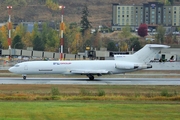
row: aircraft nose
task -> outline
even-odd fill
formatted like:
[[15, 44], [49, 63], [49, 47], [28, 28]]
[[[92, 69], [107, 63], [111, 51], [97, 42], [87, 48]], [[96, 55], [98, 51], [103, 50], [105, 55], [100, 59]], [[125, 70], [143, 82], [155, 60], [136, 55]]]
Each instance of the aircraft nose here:
[[8, 70], [11, 72], [14, 72], [13, 66], [12, 68], [11, 66]]

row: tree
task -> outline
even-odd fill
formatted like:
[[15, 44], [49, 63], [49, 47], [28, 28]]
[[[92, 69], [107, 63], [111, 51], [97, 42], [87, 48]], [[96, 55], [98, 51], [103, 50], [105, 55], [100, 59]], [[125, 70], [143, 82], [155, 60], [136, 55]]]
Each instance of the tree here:
[[46, 0], [45, 6], [46, 5], [49, 9], [54, 10], [58, 10], [59, 6], [60, 5], [58, 5], [56, 0]]
[[[51, 51], [58, 51], [59, 45], [60, 41], [59, 43], [59, 38], [57, 32], [51, 28], [50, 28], [48, 32], [50, 32], [48, 34], [48, 38], [45, 45], [46, 50]], [[42, 43], [43, 45], [44, 43], [43, 39], [42, 41], [41, 39]]]
[[162, 25], [161, 25], [157, 27], [157, 35], [156, 33], [155, 37], [158, 42], [158, 43], [163, 44], [164, 42], [165, 29], [164, 29]]
[[12, 43], [12, 47], [15, 49], [23, 49], [23, 43], [22, 43], [20, 35], [16, 35], [13, 40]]
[[140, 37], [144, 37], [147, 36], [147, 28], [148, 28], [146, 24], [141, 24], [138, 29], [138, 34]]
[[44, 50], [44, 43], [42, 39], [40, 39], [42, 38], [38, 36], [40, 36], [40, 32], [38, 30], [38, 24], [36, 24], [38, 23], [34, 24], [34, 27], [32, 33], [32, 37], [33, 41], [32, 39], [33, 47], [34, 50], [40, 50], [38, 51], [43, 50]]
[[103, 40], [101, 38], [101, 34], [98, 32], [97, 32], [93, 34], [92, 39], [93, 40], [92, 44], [94, 48], [99, 49], [101, 46], [100, 47], [101, 43], [99, 42], [103, 42], [99, 40]]
[[42, 26], [41, 38], [42, 38], [44, 42], [45, 44], [48, 38], [49, 29], [48, 28], [47, 23], [43, 23]]
[[126, 39], [130, 37], [131, 37], [130, 26], [129, 25], [125, 25], [127, 26], [123, 27], [121, 32], [120, 32], [118, 37], [122, 39]]
[[170, 34], [168, 34], [165, 39], [166, 44], [172, 44], [173, 42], [173, 38], [172, 33]]
[[8, 47], [8, 39], [7, 41], [8, 37], [8, 31], [6, 26], [5, 25], [1, 27], [0, 30], [0, 39], [2, 43], [2, 47], [5, 49], [9, 48]]
[[108, 43], [107, 50], [110, 51], [118, 51], [118, 49], [113, 41], [112, 41]]
[[160, 2], [164, 3], [166, 5], [170, 5], [172, 4], [168, 1], [170, 0], [161, 0]]
[[38, 25], [39, 24], [35, 23], [33, 28], [32, 35], [32, 39], [34, 39], [38, 36], [40, 36], [40, 32], [38, 30]]
[[73, 48], [71, 48], [71, 46], [74, 40], [74, 35], [75, 33], [74, 32], [75, 28], [70, 25], [72, 24], [69, 25], [68, 23], [66, 26], [66, 31], [64, 31], [64, 36], [63, 34], [64, 38], [64, 44], [63, 51], [67, 53], [73, 50]]
[[20, 6], [26, 6], [27, 4], [26, 0], [5, 0], [5, 2], [7, 5]]
[[137, 37], [135, 38], [136, 37], [130, 39], [131, 46], [130, 44], [131, 51], [133, 49], [135, 51], [137, 51], [142, 48], [142, 47]]
[[70, 49], [71, 53], [76, 54], [79, 52], [80, 45], [82, 44], [81, 33], [79, 32], [75, 34], [75, 37], [73, 41], [70, 46]]
[[2, 43], [0, 40], [0, 49], [2, 49], [3, 48]]
[[80, 23], [81, 25], [81, 32], [84, 37], [84, 35], [85, 31], [89, 29], [90, 27], [91, 29], [91, 25], [88, 19], [89, 15], [89, 13], [87, 5], [85, 4], [82, 10], [82, 15]]
[[81, 46], [83, 46], [82, 41], [82, 37], [80, 32], [80, 28], [78, 27], [76, 23], [72, 23], [66, 26], [66, 31], [64, 33], [64, 41], [65, 39], [64, 43], [65, 43], [64, 49], [66, 52], [75, 53], [79, 52]]
[[91, 34], [89, 29], [88, 28], [85, 32], [84, 30], [84, 37], [82, 34], [82, 44], [80, 48], [80, 51], [83, 52], [86, 48], [87, 47], [93, 47], [92, 44], [93, 46], [92, 41], [93, 43], [92, 38], [92, 34]]
[[18, 24], [20, 25], [16, 26], [16, 28], [14, 32], [13, 31], [14, 38], [17, 34], [18, 35], [21, 37], [19, 38], [23, 38], [27, 32], [26, 29], [25, 25], [24, 27], [23, 24]]
[[33, 47], [33, 41], [32, 36], [30, 32], [26, 32], [26, 33], [22, 38], [22, 42], [24, 46], [29, 47]]
[[33, 40], [33, 48], [34, 50], [43, 51], [44, 49], [44, 44], [40, 37], [39, 36], [35, 36], [37, 37]]
[[174, 0], [167, 0], [169, 1], [172, 6], [174, 2]]
[[176, 33], [173, 37], [173, 43], [177, 44], [178, 42]]
[[125, 41], [121, 41], [123, 42], [120, 42], [120, 51], [128, 51], [128, 45]]

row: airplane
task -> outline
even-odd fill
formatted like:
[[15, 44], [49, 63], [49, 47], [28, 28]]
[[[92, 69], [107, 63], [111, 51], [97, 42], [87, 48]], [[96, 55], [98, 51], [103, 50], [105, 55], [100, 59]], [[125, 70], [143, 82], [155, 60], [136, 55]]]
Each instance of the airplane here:
[[15, 64], [14, 66], [9, 68], [10, 72], [18, 74], [22, 74], [24, 80], [26, 80], [26, 76], [32, 74], [30, 75], [37, 74], [62, 74], [66, 75], [67, 74], [86, 75], [89, 79], [90, 80], [94, 80], [95, 75], [99, 76], [111, 74], [119, 74], [129, 72], [131, 72], [144, 69], [152, 68], [152, 65], [148, 63], [162, 50], [160, 49], [169, 48], [170, 46], [158, 44], [148, 44], [143, 47], [143, 48], [131, 55], [116, 55], [114, 56], [114, 60], [89, 60], [59, 61], [29, 61]]

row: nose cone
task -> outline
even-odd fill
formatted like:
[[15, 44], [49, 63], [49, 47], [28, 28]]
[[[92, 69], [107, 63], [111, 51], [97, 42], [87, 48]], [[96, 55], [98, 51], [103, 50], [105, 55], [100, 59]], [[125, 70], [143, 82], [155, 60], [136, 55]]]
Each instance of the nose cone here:
[[15, 72], [13, 68], [14, 67], [10, 67], [8, 70], [13, 73]]

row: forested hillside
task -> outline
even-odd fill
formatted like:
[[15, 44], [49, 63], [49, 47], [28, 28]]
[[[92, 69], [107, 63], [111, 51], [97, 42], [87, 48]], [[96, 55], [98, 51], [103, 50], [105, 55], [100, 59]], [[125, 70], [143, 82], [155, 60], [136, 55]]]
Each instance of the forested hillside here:
[[152, 0], [0, 0], [0, 22], [4, 22], [8, 20], [8, 14], [7, 5], [11, 5], [13, 6], [12, 11], [12, 20], [13, 22], [26, 21], [49, 21], [53, 20], [56, 21], [60, 21], [61, 11], [58, 9], [52, 9], [55, 7], [51, 6], [52, 7], [47, 6], [47, 1], [54, 3], [57, 5], [63, 5], [67, 7], [64, 10], [64, 19], [66, 23], [76, 22], [80, 22], [82, 9], [83, 5], [87, 3], [89, 11], [91, 17], [89, 19], [94, 27], [100, 24], [110, 26], [112, 17], [111, 18], [112, 10], [112, 3], [129, 4], [141, 4], [144, 2], [154, 1]]

